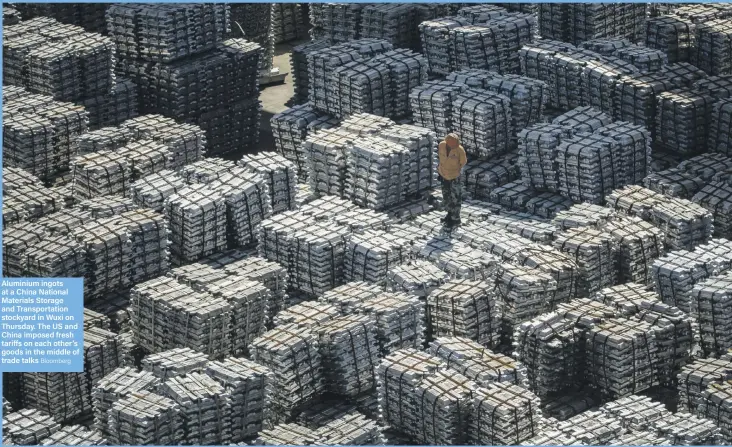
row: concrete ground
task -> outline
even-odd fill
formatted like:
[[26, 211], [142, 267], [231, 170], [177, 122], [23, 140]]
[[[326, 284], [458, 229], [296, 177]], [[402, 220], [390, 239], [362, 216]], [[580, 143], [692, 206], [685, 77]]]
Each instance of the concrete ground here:
[[289, 72], [283, 83], [266, 86], [260, 91], [260, 99], [262, 103], [262, 110], [260, 124], [260, 141], [258, 150], [273, 150], [275, 149], [273, 136], [271, 130], [270, 120], [272, 116], [283, 111], [288, 108], [285, 104], [291, 99], [294, 93], [294, 87], [290, 64], [290, 54], [293, 47], [302, 41], [298, 41], [289, 43], [276, 45], [273, 66], [279, 68], [281, 72]]

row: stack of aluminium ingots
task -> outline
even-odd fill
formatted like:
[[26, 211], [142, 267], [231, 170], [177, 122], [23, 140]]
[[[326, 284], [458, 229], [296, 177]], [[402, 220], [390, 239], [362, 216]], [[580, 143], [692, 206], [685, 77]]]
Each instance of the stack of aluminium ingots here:
[[456, 129], [454, 118], [455, 104], [461, 93], [468, 88], [465, 84], [455, 81], [428, 81], [423, 84], [412, 89], [409, 95], [409, 99], [415, 125], [432, 130], [438, 135], [445, 135]]
[[272, 392], [268, 405], [272, 422], [285, 422], [293, 417], [295, 413], [325, 389], [325, 383], [322, 368], [322, 359], [319, 349], [317, 336], [306, 328], [299, 328], [294, 325], [283, 325], [267, 332], [253, 342], [250, 348], [254, 361], [270, 369], [273, 375]]
[[706, 153], [685, 160], [678, 164], [678, 168], [683, 171], [701, 178], [706, 182], [711, 182], [720, 177], [725, 175], [728, 171], [732, 170], [732, 159], [722, 154], [716, 153]]
[[316, 430], [317, 444], [326, 445], [378, 445], [383, 442], [381, 429], [375, 421], [367, 419], [364, 415], [354, 411], [346, 414], [331, 421]]
[[463, 18], [467, 18], [471, 24], [477, 24], [481, 25], [506, 16], [511, 16], [507, 12], [506, 5], [475, 4], [477, 5], [462, 5], [457, 12], [457, 16]]
[[118, 151], [101, 151], [80, 156], [74, 159], [71, 164], [73, 175], [73, 192], [75, 197], [80, 200], [109, 195], [126, 195], [131, 181], [133, 180], [130, 160]]
[[38, 373], [23, 373], [22, 383], [25, 406], [47, 412], [59, 423], [67, 423], [77, 417], [89, 412], [92, 408], [90, 400], [87, 378], [85, 372], [75, 373]]
[[151, 140], [138, 140], [127, 145], [117, 150], [117, 152], [127, 159], [130, 165], [132, 181], [153, 173], [172, 167], [173, 161], [173, 155], [167, 145]]
[[[392, 116], [396, 118], [407, 117], [411, 115], [410, 102], [409, 98], [412, 89], [427, 82], [427, 61], [422, 55], [413, 51], [406, 49], [395, 49], [376, 56], [371, 62], [377, 65], [385, 65], [389, 70], [389, 86], [388, 93], [391, 103], [389, 107]], [[382, 5], [385, 6], [395, 6], [393, 5]]]
[[134, 139], [150, 139], [167, 145], [172, 155], [170, 161], [171, 168], [175, 169], [201, 159], [203, 155], [207, 141], [204, 131], [201, 127], [193, 124], [180, 124], [171, 119], [157, 115], [145, 115], [125, 121], [121, 126], [132, 131]]
[[483, 200], [488, 199], [491, 191], [499, 186], [518, 179], [522, 171], [519, 167], [519, 160], [515, 154], [508, 154], [505, 156], [488, 160], [480, 160], [476, 159], [468, 161], [463, 170], [464, 187], [466, 192], [471, 194], [474, 199]]
[[519, 157], [518, 164], [521, 174], [521, 178], [523, 185], [541, 190], [557, 191], [559, 187], [559, 167], [557, 163], [557, 150], [562, 141], [571, 138], [573, 133], [571, 129], [562, 125], [546, 123], [540, 123], [529, 126], [520, 131], [518, 135]]
[[513, 129], [518, 131], [541, 121], [547, 99], [547, 85], [542, 81], [525, 76], [510, 74], [501, 74], [491, 71], [472, 69], [464, 69], [449, 74], [446, 79], [465, 83], [472, 89], [484, 89], [508, 97], [511, 102], [511, 114]]
[[421, 21], [427, 18], [421, 5], [409, 4], [374, 4], [365, 6], [361, 12], [361, 36], [365, 38], [377, 38], [389, 41], [396, 47], [401, 48], [419, 49], [419, 41], [418, 26]]
[[659, 435], [669, 440], [671, 445], [717, 445], [721, 444], [721, 434], [720, 429], [712, 420], [692, 415], [688, 413], [680, 411], [674, 414], [667, 415], [662, 419], [655, 422], [654, 427]]
[[545, 415], [559, 421], [564, 421], [589, 409], [595, 407], [595, 399], [591, 396], [581, 393], [574, 393], [564, 394], [554, 399], [551, 399], [542, 405], [542, 410]]
[[424, 306], [418, 298], [405, 293], [381, 293], [363, 301], [358, 307], [358, 312], [368, 316], [376, 321], [376, 334], [380, 355], [386, 355], [400, 349], [407, 348], [421, 349], [424, 336]]
[[450, 32], [454, 29], [472, 24], [469, 17], [443, 17], [422, 22], [419, 27], [422, 51], [427, 60], [430, 74], [443, 76], [447, 75], [457, 67], [454, 51], [454, 46], [450, 38]]
[[395, 125], [395, 122], [389, 118], [366, 113], [356, 113], [342, 121], [339, 128], [358, 136], [375, 136], [389, 130]]
[[568, 9], [567, 25], [569, 29], [569, 40], [577, 44], [587, 40], [605, 37], [623, 37], [634, 41], [640, 36], [646, 17], [646, 5], [628, 4], [621, 4], [603, 5], [597, 4], [593, 5], [571, 4]]
[[283, 157], [276, 154], [261, 153], [256, 155], [246, 155], [237, 163], [240, 165], [264, 178], [270, 194], [272, 213], [277, 213], [284, 211], [295, 209], [295, 198], [297, 179], [297, 175], [295, 165]]
[[732, 129], [732, 99], [728, 98], [718, 100], [712, 104], [708, 138], [709, 138], [707, 147], [709, 151], [721, 154], [728, 156], [732, 155], [732, 132], [729, 130]]
[[442, 284], [446, 283], [449, 279], [449, 275], [432, 262], [424, 260], [415, 260], [415, 261], [396, 266], [387, 272], [387, 287], [391, 290], [397, 292], [404, 292], [415, 295], [422, 298], [426, 297]]
[[658, 364], [657, 371], [662, 384], [675, 385], [679, 369], [687, 364], [691, 357], [691, 352], [696, 326], [688, 315], [677, 308], [660, 302], [658, 295], [654, 292], [646, 290], [643, 285], [635, 283], [628, 283], [601, 290], [592, 298], [616, 309], [622, 315], [631, 320], [645, 321], [651, 324], [656, 331], [656, 341], [658, 349]]
[[349, 62], [335, 68], [326, 82], [326, 98], [328, 105], [328, 112], [339, 118], [344, 118], [355, 113], [369, 113], [381, 116], [393, 116], [391, 92], [391, 72], [389, 66], [370, 60]]
[[342, 196], [344, 192], [346, 176], [347, 162], [346, 150], [348, 146], [355, 140], [355, 135], [341, 128], [325, 129], [309, 135], [302, 145], [308, 160], [308, 180], [311, 189], [317, 196], [326, 195]]
[[290, 286], [303, 293], [317, 296], [341, 284], [343, 277], [343, 262], [345, 254], [346, 239], [350, 232], [348, 227], [328, 222], [313, 222], [303, 228], [299, 229], [294, 229], [289, 233], [291, 252], [288, 264]]
[[278, 153], [288, 160], [296, 165], [298, 178], [306, 179], [308, 175], [308, 159], [307, 154], [302, 145], [313, 125], [333, 127], [337, 122], [335, 118], [314, 109], [308, 104], [294, 106], [274, 115], [270, 120], [276, 148]]
[[76, 141], [76, 155], [82, 155], [94, 152], [109, 150], [116, 150], [124, 146], [133, 141], [132, 133], [129, 129], [122, 127], [105, 127], [95, 130], [79, 135]]
[[551, 222], [560, 230], [565, 231], [574, 228], [591, 227], [596, 229], [600, 229], [610, 222], [618, 218], [613, 210], [597, 205], [586, 203], [574, 204], [569, 210], [560, 211]]
[[702, 245], [691, 251], [681, 250], [673, 251], [658, 259], [653, 264], [652, 273], [656, 290], [659, 294], [663, 302], [677, 307], [686, 312], [694, 312], [693, 299], [693, 288], [702, 281], [710, 277], [718, 275], [730, 269], [730, 242], [723, 239], [714, 239], [707, 244]]
[[179, 407], [173, 400], [149, 391], [138, 391], [120, 399], [114, 403], [108, 413], [109, 434], [108, 439], [110, 443], [121, 445], [139, 445], [152, 444], [167, 445], [179, 443], [185, 439], [184, 422]]
[[510, 383], [498, 382], [476, 390], [472, 403], [474, 416], [471, 420], [470, 426], [471, 440], [477, 444], [496, 445], [520, 444], [538, 435], [543, 423], [539, 398], [532, 392], [524, 388]]
[[591, 410], [579, 414], [565, 421], [559, 422], [556, 426], [556, 430], [560, 431], [567, 437], [574, 440], [571, 444], [584, 444], [588, 445], [601, 444], [605, 445], [616, 439], [626, 431], [617, 418], [608, 415], [596, 410]]
[[644, 126], [654, 137], [657, 133], [656, 124], [658, 95], [663, 92], [672, 90], [679, 87], [677, 81], [658, 73], [644, 75], [623, 76], [613, 85], [614, 94], [612, 115], [614, 119]]
[[601, 38], [589, 40], [579, 43], [579, 47], [606, 56], [615, 56], [618, 50], [634, 45], [628, 39], [611, 37], [609, 38]]
[[554, 218], [560, 212], [568, 210], [574, 205], [573, 201], [560, 195], [549, 192], [535, 192], [533, 197], [529, 198], [525, 203], [524, 207], [527, 213], [535, 216], [546, 221]]
[[[423, 415], [419, 424], [414, 428], [416, 432], [411, 437], [428, 445], [445, 444], [457, 445], [466, 443], [468, 436], [469, 417], [473, 395], [477, 387], [475, 383], [458, 373], [442, 369], [427, 376], [416, 386], [413, 399], [417, 407], [417, 411]], [[440, 423], [430, 426], [428, 421], [440, 421]]]
[[684, 62], [688, 62], [694, 50], [695, 30], [695, 24], [674, 15], [665, 15], [647, 19], [645, 27], [645, 31], [644, 42], [646, 47], [663, 51], [666, 55], [669, 63]]
[[310, 20], [312, 27], [310, 31], [310, 35], [313, 40], [322, 38], [327, 40], [331, 43], [335, 43], [349, 41], [362, 37], [360, 27], [363, 4], [335, 3], [330, 4], [322, 4], [310, 5]]
[[110, 92], [89, 98], [83, 100], [81, 103], [89, 113], [89, 127], [92, 129], [102, 128], [104, 126], [112, 126], [120, 124], [126, 120], [139, 116], [138, 105], [138, 89], [136, 84], [129, 79], [121, 78], [117, 78], [114, 88]]
[[325, 323], [339, 316], [340, 312], [337, 307], [324, 302], [314, 301], [303, 301], [280, 312], [275, 316], [274, 323], [276, 327], [287, 325], [292, 325], [304, 328], [311, 328]]
[[309, 87], [308, 93], [311, 106], [320, 111], [327, 113], [338, 113], [338, 105], [339, 93], [333, 89], [339, 86], [339, 83], [333, 83], [336, 70], [340, 67], [352, 62], [365, 62], [379, 54], [392, 50], [393, 46], [388, 42], [377, 39], [361, 39], [347, 42], [313, 51], [307, 55]]
[[406, 147], [384, 139], [372, 137], [361, 137], [353, 140], [346, 150], [346, 174], [344, 195], [358, 205], [372, 209], [380, 210], [404, 201], [407, 191], [403, 182], [407, 181], [411, 165], [406, 163], [410, 160], [409, 151]]
[[37, 277], [86, 277], [88, 270], [87, 259], [83, 244], [66, 235], [59, 235], [46, 238], [40, 243], [29, 248], [25, 253], [25, 260], [22, 266], [22, 276]]
[[172, 262], [176, 265], [195, 261], [201, 258], [226, 248], [227, 244], [227, 208], [226, 197], [223, 191], [214, 189], [204, 185], [186, 187], [166, 199], [164, 206], [170, 232], [171, 252]]
[[327, 390], [341, 396], [356, 396], [373, 390], [376, 385], [375, 369], [378, 363], [378, 350], [376, 322], [372, 319], [366, 316], [351, 315], [338, 317], [316, 326], [313, 330], [318, 334], [318, 346], [320, 350]]
[[134, 368], [130, 367], [122, 367], [114, 370], [99, 381], [92, 391], [92, 396], [94, 420], [93, 427], [101, 433], [105, 438], [110, 436], [109, 426], [108, 422], [109, 412], [113, 404], [119, 400], [127, 397], [134, 393], [141, 391], [149, 391], [159, 384], [160, 380], [155, 377], [152, 373], [144, 371], [138, 371]]
[[[101, 219], [120, 215], [124, 213], [138, 209], [131, 199], [116, 195], [114, 196], [104, 196], [85, 200], [78, 203], [78, 207], [84, 214], [71, 214], [71, 216], [81, 219], [88, 214], [93, 219]], [[50, 223], [50, 218], [48, 225], [60, 225], [61, 222]], [[68, 233], [72, 232], [73, 228], [69, 228]], [[57, 231], [55, 228], [53, 231]]]
[[172, 196], [187, 186], [185, 180], [172, 170], [163, 170], [156, 173], [148, 175], [132, 182], [129, 189], [129, 196], [135, 204], [141, 207], [150, 209], [156, 212], [162, 212], [167, 198]]
[[230, 304], [232, 316], [231, 331], [232, 349], [235, 356], [246, 352], [251, 342], [263, 332], [265, 323], [268, 319], [270, 310], [276, 310], [275, 306], [269, 304], [274, 301], [270, 290], [262, 283], [233, 276], [213, 281], [204, 289], [214, 297], [223, 298]]
[[615, 261], [617, 251], [614, 239], [610, 234], [590, 228], [573, 228], [558, 234], [553, 244], [556, 249], [571, 256], [577, 264], [580, 278], [577, 296], [590, 296], [601, 289], [615, 284], [617, 276]]
[[3, 103], [4, 130], [3, 135], [3, 153], [5, 164], [9, 167], [22, 168], [45, 181], [50, 180], [57, 174], [68, 170], [74, 144], [76, 137], [88, 129], [88, 114], [83, 107], [70, 103], [53, 101], [50, 97], [39, 97], [39, 95], [26, 95]]
[[205, 158], [183, 166], [180, 170], [180, 174], [188, 184], [209, 184], [218, 179], [226, 173], [234, 169], [235, 165], [233, 161], [220, 158]]
[[722, 275], [706, 279], [694, 285], [692, 292], [691, 313], [699, 323], [699, 335], [702, 351], [706, 356], [717, 357], [725, 354], [732, 346], [732, 276], [729, 272]]
[[238, 443], [252, 438], [264, 428], [266, 413], [266, 404], [269, 398], [273, 381], [273, 375], [269, 369], [249, 360], [240, 358], [229, 358], [222, 361], [211, 362], [206, 368], [206, 373], [222, 386], [229, 395], [229, 399], [231, 422], [231, 442]]
[[658, 360], [658, 346], [656, 338], [656, 330], [648, 322], [618, 318], [599, 323], [589, 329], [586, 345], [586, 365], [589, 383], [604, 396], [613, 397], [620, 397], [650, 388], [658, 383], [656, 368]]
[[4, 415], [2, 422], [2, 426], [3, 443], [10, 445], [38, 445], [53, 434], [61, 430], [61, 426], [50, 415], [35, 409], [26, 408]]
[[656, 137], [655, 141], [660, 149], [686, 155], [692, 155], [697, 153], [706, 152], [710, 120], [713, 102], [710, 96], [690, 90], [671, 90], [659, 94], [656, 109]]
[[132, 289], [131, 296], [132, 331], [134, 342], [150, 352], [157, 353], [171, 349], [186, 347], [196, 350], [213, 358], [226, 355], [231, 352], [230, 331], [231, 307], [224, 299], [197, 292], [172, 278], [160, 277], [137, 285]]
[[528, 380], [530, 389], [537, 395], [543, 398], [563, 392], [576, 386], [582, 380], [578, 376], [578, 370], [581, 359], [580, 333], [573, 322], [552, 311], [522, 324], [516, 330], [513, 342], [514, 352], [513, 357], [526, 366]]
[[272, 206], [271, 191], [268, 184], [264, 178], [250, 173], [246, 168], [237, 167], [222, 175], [209, 185], [215, 194], [220, 194], [224, 200], [226, 216], [226, 234], [229, 247], [245, 247], [250, 246], [256, 242], [259, 228], [263, 221], [272, 214]]
[[274, 446], [281, 445], [311, 445], [320, 444], [318, 436], [315, 431], [307, 427], [294, 423], [280, 423], [270, 428], [266, 428], [257, 434], [256, 445], [270, 445]]
[[411, 438], [417, 439], [422, 423], [421, 410], [418, 400], [417, 390], [421, 383], [429, 376], [434, 374], [440, 369], [444, 367], [444, 363], [438, 358], [429, 354], [410, 348], [406, 348], [394, 352], [384, 358], [377, 367], [378, 390], [380, 403], [380, 411], [382, 420], [393, 429]]
[[622, 172], [624, 184], [637, 184], [650, 173], [651, 157], [651, 135], [644, 127], [624, 122], [615, 122], [603, 126], [596, 130], [597, 134], [607, 137], [613, 140], [620, 146], [623, 162], [625, 166], [623, 173]]
[[732, 186], [729, 182], [720, 181], [710, 183], [705, 186], [690, 199], [695, 203], [698, 204], [708, 210], [713, 215], [714, 225], [714, 235], [719, 237], [732, 238]]
[[429, 344], [428, 352], [440, 358], [446, 363], [447, 367], [455, 370], [466, 377], [474, 381], [481, 386], [487, 386], [494, 383], [507, 383], [527, 387], [525, 369], [521, 363], [507, 356], [494, 352], [475, 341], [460, 337], [438, 337]]
[[257, 256], [247, 256], [239, 259], [236, 252], [226, 252], [206, 259], [202, 262], [223, 270], [226, 274], [243, 280], [256, 281], [261, 283], [270, 290], [271, 294], [270, 302], [268, 304], [267, 312], [270, 319], [280, 311], [287, 303], [286, 286], [287, 288], [287, 272], [286, 268], [276, 262], [272, 262]]
[[17, 277], [23, 274], [26, 256], [26, 252], [34, 246], [49, 236], [49, 232], [41, 225], [30, 225], [14, 226], [3, 231], [2, 249], [4, 254], [3, 259], [3, 275], [7, 277]]
[[641, 73], [651, 73], [660, 71], [668, 62], [666, 54], [662, 50], [649, 48], [636, 45], [629, 45], [616, 51], [614, 55], [621, 59], [630, 63], [639, 69]]
[[599, 204], [603, 203], [606, 195], [613, 190], [626, 184], [623, 174], [624, 170], [624, 158], [612, 156], [620, 150], [619, 143], [612, 138], [596, 134], [581, 134], [564, 141], [558, 146], [556, 160], [559, 167], [559, 191], [562, 196], [577, 202], [589, 202]]
[[394, 125], [384, 129], [379, 133], [379, 137], [402, 146], [409, 150], [407, 161], [409, 167], [403, 185], [407, 198], [433, 189], [437, 184], [436, 170], [437, 160], [437, 146], [436, 135], [431, 131], [422, 127], [411, 125]]
[[460, 94], [452, 101], [452, 117], [451, 121], [455, 131], [461, 138], [461, 143], [469, 157], [480, 157], [485, 158], [504, 154], [510, 150], [514, 132], [512, 125], [512, 115], [509, 98], [505, 96], [488, 91], [469, 89]]
[[323, 39], [314, 39], [293, 47], [291, 55], [291, 66], [294, 88], [293, 103], [297, 105], [308, 103], [309, 93], [309, 79], [308, 56], [311, 53], [325, 48], [331, 46], [327, 40]]
[[496, 293], [502, 302], [503, 335], [505, 339], [511, 340], [519, 324], [537, 317], [543, 313], [555, 309], [557, 302], [557, 281], [549, 274], [530, 268], [504, 263], [499, 266], [496, 276]]
[[449, 42], [452, 46], [455, 69], [484, 69], [506, 74], [519, 73], [519, 58], [518, 51], [526, 44], [532, 43], [536, 27], [536, 19], [530, 14], [513, 13], [503, 15], [475, 25], [458, 27], [451, 29], [449, 35]]
[[669, 250], [690, 250], [708, 241], [713, 234], [713, 215], [706, 209], [694, 203], [683, 199], [670, 198], [654, 207], [651, 222], [661, 229], [665, 235], [665, 241]]
[[691, 55], [691, 62], [698, 67], [706, 72], [711, 76], [715, 76], [729, 74], [732, 70], [732, 54], [729, 48], [732, 31], [728, 18], [721, 18], [714, 20], [701, 22], [696, 24], [695, 31], [695, 45]]
[[189, 348], [176, 348], [149, 355], [142, 359], [142, 369], [164, 382], [169, 379], [184, 376], [190, 373], [203, 371], [209, 363], [208, 358], [204, 354], [195, 351]]
[[212, 378], [205, 374], [194, 372], [184, 376], [174, 377], [162, 383], [159, 388], [159, 393], [169, 398], [177, 404], [180, 416], [183, 422], [184, 435], [180, 442], [203, 445], [223, 444], [230, 441], [232, 424], [229, 403], [229, 397], [225, 393], [225, 388]]
[[81, 425], [70, 425], [62, 427], [59, 431], [52, 434], [39, 445], [49, 446], [62, 445], [68, 446], [77, 445], [107, 445], [106, 439], [103, 439], [100, 433], [95, 431], [92, 431]]
[[27, 221], [32, 221], [45, 216], [55, 214], [54, 211], [60, 211], [67, 206], [65, 198], [55, 190], [47, 188], [39, 184], [36, 184], [19, 187], [14, 189], [10, 192], [5, 194], [5, 199], [3, 205], [3, 213], [8, 222], [2, 222], [6, 227], [10, 224]]
[[123, 354], [123, 346], [118, 341], [116, 334], [108, 330], [96, 327], [84, 328], [84, 356], [86, 380], [90, 393], [99, 382], [103, 378], [121, 365]]
[[492, 284], [488, 281], [481, 281], [457, 279], [447, 282], [430, 293], [427, 298], [427, 312], [428, 332], [431, 337], [462, 337], [476, 342], [484, 346], [495, 347], [499, 345], [501, 337], [501, 312], [500, 305], [492, 289]]
[[111, 321], [108, 316], [85, 307], [84, 310], [84, 329], [95, 327], [110, 330]]
[[685, 199], [690, 199], [705, 186], [706, 182], [701, 178], [676, 168], [670, 168], [665, 170], [653, 172], [643, 179], [643, 183], [645, 187], [651, 190], [670, 197], [675, 197]]
[[272, 4], [271, 23], [271, 32], [273, 36], [274, 44], [284, 43], [299, 39], [307, 36], [307, 23], [304, 19], [304, 13], [305, 5], [292, 3], [293, 4]]
[[495, 272], [499, 259], [494, 256], [474, 248], [463, 242], [453, 240], [449, 237], [443, 236], [437, 236], [428, 240], [414, 242], [413, 251], [417, 258], [429, 260], [451, 276], [450, 277], [477, 281], [490, 279]]
[[351, 315], [357, 313], [360, 305], [365, 301], [384, 293], [383, 289], [380, 285], [370, 283], [363, 281], [350, 281], [327, 292], [322, 296], [318, 298], [319, 302], [332, 305], [339, 309], [339, 312], [344, 315]]
[[618, 279], [621, 283], [632, 282], [643, 284], [651, 284], [653, 280], [652, 271], [653, 262], [666, 254], [663, 233], [654, 225], [634, 216], [628, 216], [611, 220], [602, 226], [602, 230], [610, 234], [615, 241], [617, 252], [617, 269]]
[[678, 63], [673, 63], [663, 66], [660, 73], [677, 81], [680, 87], [687, 88], [693, 88], [695, 83], [708, 77], [708, 76], [704, 71], [693, 65], [687, 62], [676, 62]]
[[353, 234], [349, 240], [345, 255], [344, 276], [346, 281], [366, 281], [376, 283], [383, 283], [386, 279], [387, 272], [394, 265], [398, 265], [411, 259], [411, 246], [415, 235], [406, 229], [392, 229], [388, 231], [376, 230], [367, 230], [359, 234]]
[[679, 411], [686, 411], [696, 416], [703, 417], [707, 416], [701, 410], [706, 400], [704, 394], [710, 385], [722, 383], [732, 379], [732, 364], [728, 360], [716, 359], [696, 359], [691, 363], [683, 367], [678, 377], [678, 383], [677, 387], [679, 394]]
[[721, 438], [724, 443], [729, 443], [732, 438], [732, 415], [730, 409], [730, 405], [732, 401], [732, 380], [727, 380], [720, 383], [712, 383], [702, 394], [703, 401], [699, 406], [699, 411], [704, 417], [713, 421], [720, 428]]

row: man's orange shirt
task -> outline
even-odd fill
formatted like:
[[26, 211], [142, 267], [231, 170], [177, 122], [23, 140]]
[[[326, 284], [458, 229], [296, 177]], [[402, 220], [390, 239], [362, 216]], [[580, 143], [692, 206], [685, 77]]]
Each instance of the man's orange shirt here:
[[438, 173], [446, 180], [454, 180], [460, 175], [462, 167], [467, 163], [466, 153], [463, 147], [459, 145], [455, 148], [451, 149], [449, 155], [447, 152], [447, 145], [443, 140], [438, 147], [439, 162], [438, 169]]

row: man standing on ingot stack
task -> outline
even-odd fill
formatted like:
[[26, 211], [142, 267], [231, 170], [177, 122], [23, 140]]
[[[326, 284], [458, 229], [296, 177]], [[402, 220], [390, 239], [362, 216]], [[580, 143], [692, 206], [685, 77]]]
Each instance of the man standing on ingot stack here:
[[446, 136], [444, 141], [439, 144], [438, 149], [439, 160], [438, 171], [441, 178], [442, 186], [443, 201], [447, 213], [443, 221], [447, 228], [452, 228], [461, 224], [460, 212], [462, 197], [462, 188], [460, 175], [463, 167], [467, 161], [465, 150], [460, 144], [458, 135], [451, 133]]

